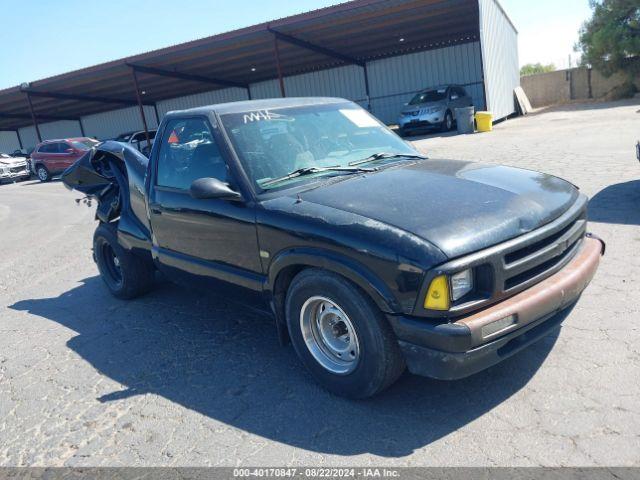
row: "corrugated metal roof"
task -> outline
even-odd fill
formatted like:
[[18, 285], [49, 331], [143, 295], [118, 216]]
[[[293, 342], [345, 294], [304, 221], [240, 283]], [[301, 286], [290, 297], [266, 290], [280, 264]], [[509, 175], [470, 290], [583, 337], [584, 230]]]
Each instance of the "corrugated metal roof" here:
[[[280, 40], [279, 45], [283, 74], [287, 76], [321, 70], [346, 64], [344, 56], [359, 62], [477, 40], [479, 36], [478, 0], [356, 0], [164, 48], [31, 82], [29, 88], [34, 91], [122, 100], [122, 104], [63, 98], [32, 96], [34, 109], [42, 121], [68, 119], [134, 105], [135, 95], [130, 64], [218, 80], [220, 84], [175, 78], [138, 72], [140, 87], [145, 93], [143, 101], [153, 103], [180, 96], [192, 95], [232, 85], [249, 85], [273, 79], [278, 77], [274, 56], [274, 31], [340, 54], [343, 58], [337, 58]], [[18, 86], [0, 91], [0, 130], [18, 128], [32, 123], [26, 97]]]

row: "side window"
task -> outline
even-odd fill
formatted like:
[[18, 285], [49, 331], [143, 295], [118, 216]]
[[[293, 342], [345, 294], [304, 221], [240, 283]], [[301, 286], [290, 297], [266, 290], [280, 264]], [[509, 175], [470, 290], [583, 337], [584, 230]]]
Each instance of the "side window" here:
[[451, 87], [450, 90], [449, 94], [449, 98], [452, 100], [459, 98], [460, 95], [458, 90], [457, 87]]
[[462, 87], [457, 87], [458, 93], [458, 94], [460, 97], [464, 97], [468, 96], [466, 90]]
[[67, 153], [67, 150], [72, 148], [73, 147], [69, 144], [65, 142], [59, 142], [61, 143], [57, 143], [57, 149], [58, 153]]
[[39, 152], [44, 153], [58, 153], [57, 144], [58, 143], [47, 143], [49, 144], [45, 144], [40, 147]]
[[167, 187], [188, 190], [194, 180], [207, 177], [216, 178], [224, 182], [228, 182], [228, 172], [226, 164], [222, 157], [205, 120], [196, 118], [178, 119], [169, 121], [163, 133], [158, 159], [157, 172], [157, 185]]

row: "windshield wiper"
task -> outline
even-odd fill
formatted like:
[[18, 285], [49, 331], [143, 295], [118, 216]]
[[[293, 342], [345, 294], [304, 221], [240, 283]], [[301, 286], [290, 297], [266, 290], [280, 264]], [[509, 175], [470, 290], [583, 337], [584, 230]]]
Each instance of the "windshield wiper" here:
[[332, 167], [306, 167], [295, 170], [283, 176], [272, 179], [262, 183], [260, 187], [267, 187], [280, 182], [299, 177], [328, 171], [347, 172], [351, 173], [372, 172], [377, 170], [377, 168], [363, 168], [351, 166], [347, 166], [343, 167], [339, 166], [334, 166]]
[[383, 152], [379, 152], [360, 160], [349, 163], [349, 166], [355, 166], [367, 163], [384, 159], [399, 158], [422, 159], [428, 159], [428, 157], [422, 155], [416, 154], [406, 154]]

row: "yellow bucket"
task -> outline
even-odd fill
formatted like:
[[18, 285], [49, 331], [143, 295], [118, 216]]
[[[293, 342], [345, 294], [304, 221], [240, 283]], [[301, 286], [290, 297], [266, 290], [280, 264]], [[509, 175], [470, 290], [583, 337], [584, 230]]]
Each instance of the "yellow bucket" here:
[[475, 113], [475, 117], [477, 125], [478, 132], [488, 132], [492, 131], [492, 122], [493, 116], [491, 112], [481, 111]]

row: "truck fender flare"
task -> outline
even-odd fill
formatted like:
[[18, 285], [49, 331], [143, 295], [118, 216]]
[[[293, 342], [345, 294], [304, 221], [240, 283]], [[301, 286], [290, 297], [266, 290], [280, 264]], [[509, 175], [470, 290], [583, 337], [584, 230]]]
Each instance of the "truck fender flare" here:
[[[336, 273], [348, 279], [361, 288], [371, 298], [381, 311], [388, 313], [401, 312], [401, 306], [395, 297], [383, 281], [369, 269], [360, 263], [346, 256], [326, 250], [309, 248], [295, 248], [280, 252], [274, 257], [269, 267], [265, 289], [273, 300], [276, 291], [274, 291], [278, 275], [285, 269], [291, 266], [312, 267], [319, 268]], [[277, 317], [282, 312], [276, 312]]]

